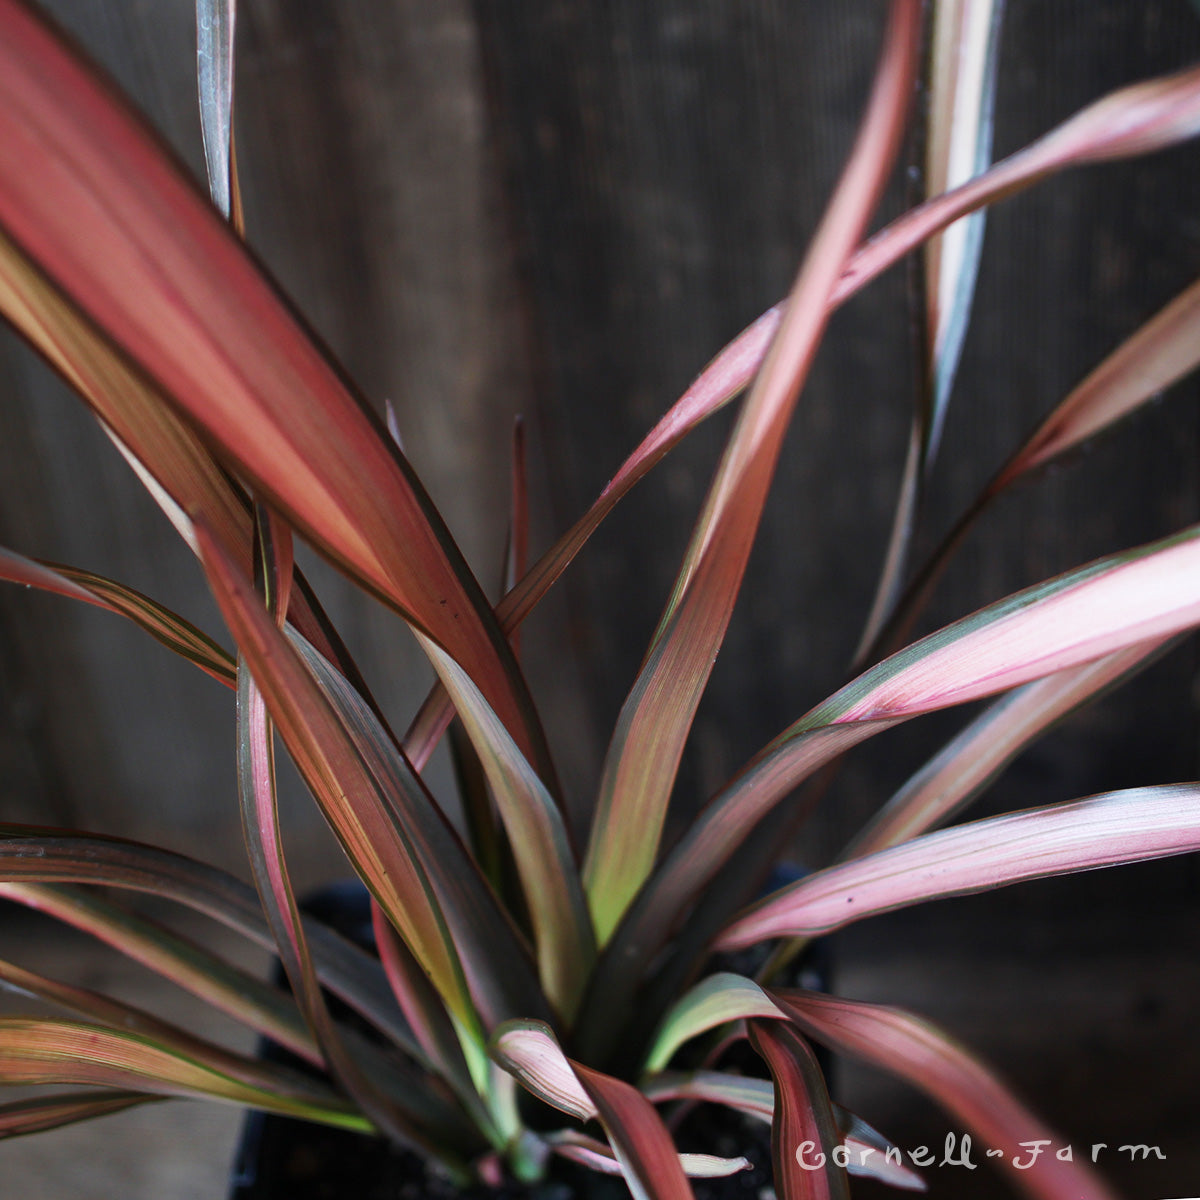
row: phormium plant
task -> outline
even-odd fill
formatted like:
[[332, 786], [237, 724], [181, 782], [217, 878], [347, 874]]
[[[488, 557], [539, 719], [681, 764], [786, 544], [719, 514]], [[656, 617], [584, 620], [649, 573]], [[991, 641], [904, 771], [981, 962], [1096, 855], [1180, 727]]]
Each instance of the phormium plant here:
[[[143, 845], [66, 829], [0, 828], [0, 893], [99, 935], [235, 1015], [320, 1070], [312, 1075], [230, 1053], [123, 1003], [0, 962], [0, 978], [74, 1015], [0, 1018], [0, 1081], [87, 1087], [0, 1107], [3, 1136], [60, 1126], [165, 1096], [202, 1096], [386, 1136], [460, 1186], [542, 1180], [565, 1158], [623, 1178], [637, 1197], [690, 1197], [689, 1176], [737, 1175], [746, 1160], [678, 1152], [668, 1127], [682, 1101], [749, 1113], [771, 1123], [773, 1186], [780, 1197], [847, 1196], [850, 1173], [921, 1187], [880, 1136], [831, 1102], [812, 1041], [879, 1066], [930, 1094], [984, 1145], [999, 1147], [1017, 1189], [1049, 1200], [1112, 1195], [1090, 1164], [1047, 1155], [1024, 1170], [1011, 1148], [1049, 1135], [1040, 1121], [962, 1047], [910, 1013], [786, 986], [788, 961], [805, 941], [886, 910], [1034, 878], [1175, 854], [1200, 847], [1200, 784], [1114, 792], [938, 830], [1052, 722], [1142, 668], [1200, 620], [1200, 526], [1080, 567], [905, 645], [905, 633], [972, 519], [1010, 484], [1115, 421], [1200, 363], [1200, 284], [1181, 294], [1082, 380], [1011, 457], [934, 557], [913, 567], [907, 551], [949, 396], [977, 263], [980, 209], [1061, 169], [1151, 152], [1200, 132], [1200, 68], [1104, 96], [1017, 154], [986, 168], [997, 9], [992, 3], [932, 2], [926, 44], [921, 0], [891, 0], [872, 91], [852, 151], [789, 296], [723, 349], [619, 469], [592, 508], [529, 567], [523, 503], [513, 507], [509, 592], [491, 606], [399, 447], [243, 247], [231, 135], [233, 0], [199, 0], [200, 86], [212, 201], [186, 177], [116, 94], [23, 0], [0, 0], [0, 304], [9, 320], [88, 402], [197, 556], [236, 645], [236, 656], [162, 606], [106, 578], [1, 552], [3, 577], [114, 610], [236, 692], [241, 807], [258, 894], [204, 864]], [[715, 794], [673, 847], [662, 846], [663, 820], [684, 745], [733, 610], [784, 436], [832, 310], [911, 251], [923, 254], [928, 387], [917, 406], [892, 543], [850, 682], [775, 737]], [[585, 845], [572, 844], [551, 754], [518, 661], [516, 631], [612, 509], [697, 423], [745, 393], [660, 622], [611, 736]], [[775, 832], [848, 749], [912, 716], [999, 695], [886, 805], [833, 864], [767, 896], [743, 894], [779, 849]], [[402, 738], [394, 733], [292, 558], [294, 532], [406, 621], [440, 680]], [[272, 755], [278, 733], [371, 897], [378, 959], [300, 914], [280, 847]], [[156, 894], [191, 906], [279, 953], [291, 994], [252, 979], [87, 890], [94, 883]], [[897, 161], [925, 44], [929, 54], [927, 201], [866, 239], [875, 204]], [[477, 766], [456, 827], [420, 776], [435, 745], [456, 718], [458, 754]], [[712, 966], [713, 955], [774, 942], [755, 979]], [[743, 1037], [766, 1063], [761, 1078], [730, 1067], [722, 1054]]]

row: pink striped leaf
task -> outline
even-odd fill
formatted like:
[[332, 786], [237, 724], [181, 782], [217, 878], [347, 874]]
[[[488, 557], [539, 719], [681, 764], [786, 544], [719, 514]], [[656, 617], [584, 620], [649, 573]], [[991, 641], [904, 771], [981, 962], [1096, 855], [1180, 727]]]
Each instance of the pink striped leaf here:
[[[770, 310], [723, 349], [649, 433], [619, 469], [591, 507], [543, 555], [497, 606], [496, 613], [505, 632], [511, 637], [619, 502], [695, 427], [734, 399], [750, 383], [779, 324], [782, 303]], [[440, 683], [429, 695], [405, 736], [405, 748], [415, 766], [422, 769], [455, 711]]]
[[445, 648], [470, 674], [531, 759], [551, 778], [540, 730], [514, 660], [488, 606], [449, 534], [402, 455], [216, 211], [122, 101], [18, 0], [0, 0], [0, 223], [22, 260], [46, 281], [40, 289], [30, 284], [28, 270], [6, 271], [5, 294], [16, 293], [6, 312], [23, 329], [28, 292], [60, 292], [196, 428], [215, 454], [240, 474], [332, 559]]
[[1200, 366], [1200, 281], [1187, 288], [1142, 326], [1072, 390], [1002, 470], [990, 486], [990, 493], [999, 492], [1017, 477], [1061, 455], [1130, 413], [1131, 411]]
[[[291, 996], [229, 966], [197, 946], [146, 919], [130, 914], [103, 900], [69, 888], [28, 885], [0, 884], [0, 896], [20, 902], [63, 920], [95, 936], [260, 1033], [265, 1034], [316, 1066], [324, 1066]], [[338, 1030], [359, 1058], [366, 1058], [404, 1112], [412, 1133], [407, 1140], [424, 1144], [435, 1130], [442, 1149], [464, 1145], [465, 1124], [461, 1113], [413, 1069], [392, 1055], [385, 1055], [346, 1025]], [[189, 1053], [189, 1035], [151, 1016], [88, 991], [37, 977], [10, 964], [0, 964], [0, 975], [13, 985], [69, 1008], [90, 1019], [172, 1043], [180, 1053]], [[235, 1077], [245, 1069], [240, 1059], [230, 1059], [224, 1068]], [[207, 1043], [197, 1042], [196, 1047], [203, 1051]], [[244, 1076], [252, 1084], [255, 1076]]]
[[595, 1014], [619, 1004], [690, 905], [729, 860], [756, 824], [812, 773], [858, 743], [913, 716], [992, 694], [1151, 640], [1169, 637], [1200, 622], [1200, 526], [1172, 537], [1101, 560], [1011, 596], [933, 634], [875, 666], [793, 724], [768, 745], [710, 802], [645, 888], [616, 936], [599, 977]]
[[621, 1168], [627, 1185], [636, 1200], [694, 1200], [694, 1195], [670, 1134], [653, 1105], [632, 1085], [576, 1062], [570, 1062], [572, 1068], [597, 1110], [597, 1115]]
[[[321, 988], [304, 932], [282, 845], [275, 781], [273, 731], [263, 698], [243, 656], [239, 657], [237, 718], [238, 786], [245, 838], [255, 882], [275, 938], [281, 964], [331, 1073], [378, 1129], [400, 1145], [415, 1148], [461, 1174], [466, 1164], [455, 1160], [387, 1093], [384, 1082], [391, 1059], [345, 1035], [333, 1020]], [[256, 579], [265, 604], [278, 630], [285, 626], [292, 571], [292, 532], [263, 505], [256, 505]]]
[[644, 1081], [640, 1089], [652, 1103], [660, 1104], [676, 1100], [692, 1100], [720, 1104], [769, 1123], [772, 1119], [774, 1108], [772, 1083], [766, 1079], [709, 1070], [690, 1071], [663, 1071]]
[[[559, 1155], [603, 1174], [618, 1175], [623, 1171], [618, 1158], [606, 1143], [574, 1130], [564, 1130], [545, 1136], [543, 1140]], [[728, 1158], [696, 1153], [680, 1153], [678, 1157], [685, 1174], [691, 1178], [714, 1178], [727, 1177], [749, 1168], [752, 1164], [745, 1157]]]
[[1064, 168], [1153, 153], [1200, 134], [1200, 68], [1192, 68], [1118, 89], [1081, 110], [1049, 133], [952, 191], [932, 199], [901, 216], [870, 239], [854, 256], [833, 294], [833, 303], [840, 303], [903, 256], [962, 217], [1021, 190]]
[[619, 719], [607, 755], [584, 868], [585, 882], [600, 944], [605, 942], [653, 867], [666, 808], [684, 743], [730, 618], [789, 421], [829, 316], [829, 296], [869, 217], [890, 173], [901, 138], [916, 62], [921, 12], [916, 0], [893, 0], [880, 65], [857, 141], [799, 275], [773, 347], [745, 403], [712, 484], [670, 600]]
[[278, 630], [247, 581], [199, 522], [195, 528], [207, 574], [223, 614], [258, 683], [272, 717], [293, 758], [356, 869], [431, 978], [468, 1044], [483, 1046], [478, 1002], [489, 1025], [520, 1012], [537, 1011], [539, 993], [524, 971], [527, 960], [517, 938], [448, 822], [407, 762], [398, 753], [368, 706], [320, 654]]
[[[368, 1133], [372, 1125], [324, 1086], [301, 1075], [261, 1061], [245, 1060], [235, 1076], [229, 1072], [228, 1052], [199, 1053], [193, 1046], [186, 1054], [157, 1038], [72, 1021], [0, 1016], [0, 1080], [9, 1085], [83, 1084], [150, 1092], [162, 1095], [193, 1096], [218, 1100]], [[246, 1074], [256, 1082], [245, 1082]]]
[[519, 1020], [508, 1022], [495, 1031], [489, 1048], [494, 1060], [540, 1100], [582, 1121], [597, 1120], [603, 1125], [616, 1160], [634, 1196], [644, 1200], [690, 1200], [692, 1193], [673, 1141], [651, 1103], [634, 1087], [567, 1058], [552, 1030], [544, 1022]]
[[233, 686], [235, 677], [233, 660], [219, 645], [185, 619], [133, 589], [90, 572], [27, 558], [0, 546], [0, 579], [32, 587], [84, 602], [128, 618], [169, 649], [190, 661], [227, 686]]
[[888, 802], [839, 856], [840, 861], [859, 857], [896, 845], [946, 822], [974, 799], [1023, 751], [1061, 719], [1143, 669], [1161, 653], [1166, 643], [1157, 640], [1143, 643], [1028, 684], [996, 700], [924, 766]]
[[[190, 512], [200, 514], [230, 553], [251, 568], [252, 519], [248, 498], [219, 466], [192, 431], [166, 407], [160, 396], [40, 279], [0, 233], [0, 310], [20, 309], [16, 322], [21, 331], [92, 407], [104, 429], [188, 545], [196, 550]], [[302, 577], [298, 577], [288, 617], [304, 636], [362, 688], [361, 677]], [[15, 271], [24, 283], [14, 292], [9, 281]]]
[[[774, 1085], [769, 1080], [715, 1071], [700, 1071], [690, 1072], [664, 1072], [643, 1083], [642, 1092], [655, 1104], [676, 1100], [690, 1100], [720, 1104], [771, 1124], [774, 1112]], [[897, 1149], [875, 1129], [855, 1114], [835, 1104], [832, 1110], [846, 1153], [846, 1168], [850, 1175], [873, 1178], [903, 1190], [924, 1191], [928, 1188], [920, 1175], [896, 1160]]]
[[1062, 1144], [1062, 1140], [1029, 1112], [984, 1065], [947, 1035], [921, 1019], [899, 1009], [834, 998], [810, 992], [773, 990], [772, 995], [806, 1034], [841, 1054], [867, 1062], [912, 1084], [930, 1096], [983, 1143], [983, 1147], [1004, 1151], [998, 1159], [1020, 1191], [1036, 1200], [1116, 1200], [1113, 1191], [1083, 1162], [1065, 1161], [1047, 1152], [1026, 1168], [1013, 1165], [1028, 1162], [1028, 1152], [1021, 1143], [1043, 1142], [1046, 1146]]
[[599, 1111], [589, 1092], [583, 1085], [549, 1025], [542, 1021], [518, 1019], [506, 1022], [494, 1031], [489, 1046], [489, 1052], [494, 1061], [515, 1078], [531, 1093], [547, 1104], [582, 1121], [595, 1120]]
[[748, 1025], [751, 1045], [766, 1061], [774, 1082], [772, 1133], [773, 1185], [780, 1200], [849, 1200], [848, 1172], [834, 1159], [834, 1151], [842, 1146], [842, 1135], [836, 1123], [823, 1074], [810, 1047], [791, 1025], [753, 1019]]
[[56, 918], [92, 936], [267, 1037], [316, 1065], [322, 1061], [296, 1004], [288, 994], [235, 967], [178, 933], [81, 888], [23, 883], [0, 883], [0, 896]]
[[[276, 947], [255, 891], [229, 874], [184, 856], [124, 839], [4, 823], [0, 825], [0, 879], [28, 884], [94, 884], [148, 893], [183, 905], [216, 920], [273, 953]], [[321, 923], [305, 917], [305, 929], [324, 984], [401, 1047], [413, 1048], [412, 1034], [399, 1015], [379, 963]], [[40, 908], [44, 899], [30, 900], [19, 887], [10, 898]], [[75, 924], [75, 918], [55, 910], [55, 915]]]
[[[431, 1071], [449, 1083], [462, 1103], [475, 1115], [478, 1097], [464, 1054], [453, 1025], [434, 987], [376, 902], [371, 900], [372, 925], [376, 948], [396, 1000], [413, 1034], [416, 1044], [414, 1056]], [[485, 1129], [488, 1123], [486, 1118], [479, 1123]]]
[[65, 1009], [91, 1022], [152, 1041], [176, 1055], [206, 1063], [210, 1068], [220, 1071], [230, 1079], [250, 1087], [262, 1087], [263, 1077], [260, 1064], [256, 1060], [233, 1054], [213, 1044], [196, 1037], [148, 1012], [112, 999], [94, 991], [47, 978], [0, 959], [0, 984]]
[[1171, 636], [1200, 622], [1200, 525], [1165, 539], [1103, 559], [1010, 596], [925, 638], [861, 675], [793, 727], [911, 716], [990, 695], [1144, 641]]
[[540, 982], [546, 997], [565, 1021], [572, 1018], [595, 959], [595, 941], [592, 925], [565, 823], [550, 794], [471, 679], [435, 645], [426, 645], [425, 651], [436, 664], [484, 771], [506, 831], [534, 931]]
[[93, 1089], [86, 1091], [12, 1102], [0, 1105], [0, 1140], [54, 1129], [115, 1113], [148, 1103], [161, 1102], [165, 1097], [130, 1091], [107, 1089]]
[[743, 976], [727, 972], [720, 972], [705, 979], [688, 991], [665, 1015], [652, 1043], [645, 1065], [646, 1074], [653, 1075], [663, 1070], [680, 1046], [696, 1036], [730, 1022], [752, 1018], [783, 1018], [783, 1014], [757, 983]]
[[[1113, 158], [1147, 153], [1194, 134], [1195, 110], [1200, 107], [1200, 70], [1118, 90], [1081, 112], [1040, 141], [959, 188], [932, 199], [879, 232], [851, 258], [829, 301], [834, 306], [840, 305], [923, 242], [972, 212], [1042, 180], [1047, 174], [1091, 161], [1086, 152]], [[591, 508], [544, 555], [496, 609], [506, 633], [515, 629], [529, 614], [606, 517], [640, 480], [697, 426], [740, 394], [754, 379], [779, 328], [786, 302], [779, 302], [738, 335], [712, 361], [623, 464]], [[405, 738], [406, 748], [418, 768], [423, 767], [454, 712], [440, 687], [427, 699]], [[1127, 129], [1141, 123], [1143, 138], [1124, 136]]]
[[1072, 449], [1125, 416], [1196, 368], [1200, 361], [1200, 282], [1185, 290], [1116, 349], [1065, 398], [997, 474], [919, 570], [900, 600], [888, 611], [874, 614], [854, 660], [860, 665], [875, 657], [881, 648], [898, 644], [927, 600], [946, 565], [980, 515], [1001, 492], [1028, 473]]
[[717, 949], [732, 950], [778, 936], [803, 936], [826, 932], [874, 915], [930, 900], [982, 891], [1023, 881], [1164, 857], [1200, 849], [1200, 784], [1132, 788], [1047, 807], [1029, 809], [928, 834], [874, 854], [822, 870], [746, 909], [718, 938]]
[[[911, 539], [923, 505], [924, 485], [936, 455], [970, 315], [984, 232], [984, 210], [980, 209], [927, 241], [923, 247], [924, 353], [922, 376], [890, 538], [861, 644], [870, 645], [900, 590], [910, 553]], [[928, 197], [951, 190], [987, 167], [991, 155], [992, 120], [1002, 0], [939, 0], [933, 7], [925, 142], [924, 193]]]

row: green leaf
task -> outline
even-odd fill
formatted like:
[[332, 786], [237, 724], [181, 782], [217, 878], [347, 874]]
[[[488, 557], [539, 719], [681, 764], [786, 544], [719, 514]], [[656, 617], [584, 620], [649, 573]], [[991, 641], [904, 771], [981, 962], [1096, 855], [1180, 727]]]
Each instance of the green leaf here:
[[1117, 1200], [1112, 1192], [1085, 1163], [1063, 1161], [1051, 1154], [1043, 1154], [1027, 1170], [1013, 1165], [1029, 1161], [1021, 1143], [1045, 1140], [1047, 1145], [1064, 1142], [1027, 1110], [990, 1071], [953, 1040], [927, 1022], [901, 1010], [800, 991], [771, 990], [771, 994], [807, 1035], [831, 1047], [834, 1051], [871, 1064], [910, 1083], [930, 1096], [986, 1146], [1005, 1151], [996, 1161], [1010, 1173], [1010, 1180], [1020, 1191], [1039, 1200]]
[[595, 942], [591, 922], [563, 818], [547, 790], [472, 681], [434, 645], [424, 647], [432, 660], [442, 659], [438, 668], [485, 772], [507, 833], [536, 937], [539, 972], [543, 992], [566, 1021], [572, 1018], [595, 958]]
[[7, 1084], [32, 1085], [82, 1084], [219, 1100], [363, 1132], [371, 1132], [371, 1123], [322, 1086], [280, 1067], [246, 1060], [238, 1075], [252, 1073], [258, 1082], [248, 1083], [230, 1074], [227, 1053], [180, 1052], [156, 1038], [77, 1022], [0, 1016], [0, 1080]]
[[850, 1200], [847, 1171], [833, 1160], [834, 1150], [842, 1145], [842, 1136], [837, 1127], [825, 1082], [812, 1050], [790, 1025], [754, 1020], [749, 1023], [750, 1042], [767, 1063], [774, 1081], [772, 1136], [773, 1184], [781, 1200]]
[[599, 941], [603, 945], [653, 867], [669, 797], [686, 736], [728, 624], [788, 424], [829, 316], [829, 297], [889, 175], [901, 140], [916, 60], [921, 7], [912, 0], [894, 0], [874, 88], [851, 156], [801, 270], [770, 354], [747, 399], [712, 484], [673, 593], [620, 717], [607, 755], [584, 868], [585, 883]]
[[687, 992], [665, 1016], [656, 1035], [646, 1062], [645, 1070], [649, 1074], [657, 1073], [667, 1065], [679, 1047], [692, 1038], [729, 1022], [755, 1017], [764, 1018], [785, 1016], [755, 982], [740, 975], [723, 972], [710, 976]]

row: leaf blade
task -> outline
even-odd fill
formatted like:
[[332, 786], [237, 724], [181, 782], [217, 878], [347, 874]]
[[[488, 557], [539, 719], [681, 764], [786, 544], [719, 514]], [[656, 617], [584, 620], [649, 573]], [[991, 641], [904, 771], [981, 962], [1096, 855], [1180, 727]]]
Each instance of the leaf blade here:
[[893, 0], [873, 89], [854, 148], [800, 271], [789, 304], [765, 365], [746, 401], [711, 486], [671, 598], [621, 713], [608, 751], [584, 867], [585, 884], [599, 942], [602, 946], [651, 870], [674, 777], [692, 719], [727, 628], [789, 420], [828, 319], [830, 294], [881, 192], [897, 152], [915, 66], [920, 7], [909, 0]]
[[833, 998], [809, 992], [772, 990], [772, 994], [805, 1033], [835, 1050], [878, 1067], [924, 1091], [988, 1146], [1006, 1148], [1008, 1152], [998, 1160], [1019, 1189], [1038, 1200], [1075, 1200], [1080, 1196], [1115, 1200], [1115, 1194], [1087, 1166], [1043, 1155], [1028, 1169], [1016, 1168], [1022, 1142], [1044, 1140], [1049, 1144], [1062, 1142], [1017, 1100], [988, 1068], [930, 1023], [898, 1009]]
[[933, 899], [976, 892], [1028, 880], [1163, 857], [1200, 849], [1200, 783], [1123, 790], [1047, 807], [1029, 809], [928, 834], [871, 855], [825, 869], [765, 899], [738, 918], [718, 937], [717, 949], [741, 947], [775, 936], [797, 936], [826, 932], [865, 917]]
[[543, 739], [515, 660], [462, 556], [405, 460], [229, 228], [137, 119], [95, 74], [72, 55], [43, 22], [14, 0], [0, 2], [0, 223], [28, 263], [95, 323], [221, 457], [342, 567], [444, 647], [471, 675], [547, 780], [553, 777]]
[[782, 1200], [850, 1200], [846, 1169], [835, 1162], [834, 1151], [843, 1145], [821, 1070], [811, 1049], [790, 1025], [754, 1020], [749, 1023], [750, 1044], [766, 1061], [774, 1081], [772, 1132], [773, 1179]]

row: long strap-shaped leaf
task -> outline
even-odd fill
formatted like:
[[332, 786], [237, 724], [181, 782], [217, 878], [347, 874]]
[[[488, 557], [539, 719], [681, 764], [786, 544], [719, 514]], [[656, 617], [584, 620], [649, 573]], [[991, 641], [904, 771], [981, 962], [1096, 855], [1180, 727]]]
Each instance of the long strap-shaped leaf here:
[[197, 50], [197, 75], [202, 131], [207, 171], [213, 202], [226, 218], [233, 217], [234, 199], [232, 152], [232, 121], [236, 0], [196, 0]]
[[573, 1061], [571, 1066], [592, 1101], [635, 1200], [694, 1200], [694, 1195], [671, 1137], [653, 1105], [632, 1085]]
[[111, 1089], [94, 1089], [88, 1091], [20, 1101], [0, 1105], [0, 1140], [49, 1130], [123, 1111], [146, 1103], [161, 1102], [165, 1097], [136, 1092]]
[[727, 628], [789, 420], [828, 318], [829, 296], [874, 207], [895, 159], [912, 85], [920, 23], [920, 5], [913, 0], [893, 0], [877, 77], [856, 144], [798, 277], [784, 320], [762, 371], [745, 404], [711, 488], [671, 598], [617, 724], [607, 756], [585, 866], [585, 880], [599, 940], [605, 942], [653, 866], [671, 787], [695, 710]]
[[80, 309], [203, 435], [217, 454], [243, 474], [322, 550], [446, 649], [468, 672], [545, 778], [552, 778], [548, 756], [516, 663], [483, 596], [435, 509], [399, 452], [225, 223], [137, 118], [18, 0], [0, 0], [0, 223], [24, 256]]
[[[317, 654], [305, 663], [256, 598], [252, 587], [199, 523], [196, 530], [205, 566], [223, 614], [258, 683], [273, 718], [293, 758], [356, 869], [433, 980], [464, 1037], [481, 1046], [480, 1020], [455, 939], [471, 947], [471, 982], [489, 1024], [530, 1009], [517, 1003], [536, 1004], [537, 988], [524, 987], [522, 952], [490, 893], [417, 776], [394, 751], [370, 710]], [[327, 672], [320, 684], [308, 668]]]
[[[1037, 142], [958, 189], [934, 198], [884, 228], [853, 256], [829, 303], [839, 306], [926, 239], [970, 213], [1032, 185], [1055, 172], [1102, 158], [1136, 157], [1194, 135], [1200, 103], [1200, 69], [1119, 89], [1084, 109]], [[722, 350], [625, 461], [590, 509], [551, 547], [496, 609], [505, 631], [510, 632], [524, 620], [619, 501], [691, 431], [741, 393], [754, 378], [779, 327], [785, 306], [783, 301], [769, 309]], [[423, 766], [454, 711], [444, 692], [436, 690], [428, 699], [405, 739], [413, 763]], [[1137, 404], [1196, 364], [1194, 359], [1131, 401]], [[1182, 329], [1176, 343], [1185, 359], [1200, 342]], [[1126, 136], [1129, 127], [1140, 128], [1144, 136], [1132, 139]]]
[[[29, 261], [0, 233], [0, 305], [36, 349], [86, 399], [109, 436], [191, 549], [197, 549], [190, 514], [200, 514], [228, 551], [251, 568], [252, 517], [249, 499], [216, 462], [191, 429], [168, 408], [160, 396], [39, 276]], [[303, 577], [298, 573], [288, 616], [297, 629], [366, 693], [360, 675]]]
[[1152, 639], [1166, 637], [1200, 623], [1200, 526], [1174, 536], [1094, 563], [1011, 596], [924, 639], [868, 671], [793, 724], [763, 750], [708, 805], [644, 890], [606, 953], [581, 1021], [596, 1026], [629, 996], [639, 976], [688, 907], [729, 860], [755, 825], [809, 775], [857, 743], [912, 716], [992, 694]]
[[[619, 1175], [623, 1172], [619, 1159], [606, 1143], [573, 1130], [563, 1130], [542, 1138], [556, 1154], [604, 1174]], [[743, 1157], [732, 1159], [697, 1153], [680, 1153], [678, 1157], [685, 1174], [691, 1178], [720, 1178], [729, 1176], [751, 1167], [751, 1163]]]
[[567, 1058], [547, 1024], [535, 1021], [511, 1021], [494, 1031], [490, 1051], [494, 1059], [534, 1094], [547, 1103], [582, 1120], [598, 1119], [604, 1127], [626, 1181], [637, 1200], [692, 1200], [693, 1194], [671, 1138], [652, 1104], [635, 1087]]
[[234, 686], [235, 674], [233, 661], [225, 651], [188, 621], [133, 589], [87, 571], [30, 559], [0, 546], [0, 578], [85, 602], [130, 619], [167, 647], [190, 661], [227, 686]]
[[727, 972], [720, 972], [706, 978], [686, 993], [663, 1018], [646, 1061], [645, 1069], [648, 1074], [660, 1073], [676, 1052], [686, 1041], [723, 1024], [749, 1018], [779, 1018], [785, 1016], [756, 982], [742, 976]]
[[820, 871], [749, 908], [720, 935], [717, 949], [735, 949], [777, 936], [797, 936], [828, 932], [868, 916], [943, 897], [982, 891], [1022, 881], [1163, 857], [1200, 849], [1200, 784], [1185, 784], [1122, 790], [1053, 806], [1029, 809], [928, 834], [877, 853]]
[[774, 1081], [772, 1136], [773, 1183], [780, 1200], [850, 1200], [847, 1170], [834, 1161], [834, 1150], [843, 1144], [823, 1077], [812, 1050], [791, 1026], [777, 1022], [754, 1020], [749, 1023], [750, 1042], [766, 1061]]
[[84, 889], [55, 885], [20, 883], [0, 883], [0, 896], [52, 916], [96, 938], [305, 1059], [319, 1066], [321, 1059], [295, 1002], [284, 992], [227, 963], [190, 940], [161, 925], [118, 906]]
[[947, 822], [995, 779], [1022, 751], [1065, 716], [1136, 674], [1156, 659], [1168, 644], [1157, 640], [1128, 648], [1023, 686], [993, 702], [907, 782], [865, 826], [839, 856], [839, 861], [856, 858], [900, 843]]
[[[0, 823], [0, 879], [39, 884], [86, 883], [139, 891], [177, 902], [218, 921], [270, 951], [277, 949], [254, 890], [227, 873], [172, 852], [122, 839]], [[391, 1039], [418, 1058], [420, 1052], [396, 1007], [379, 963], [323, 924], [305, 917], [304, 924], [322, 982]], [[26, 902], [20, 888], [11, 897]]]
[[[774, 1116], [774, 1085], [767, 1080], [715, 1071], [700, 1070], [689, 1072], [664, 1072], [644, 1082], [641, 1090], [655, 1105], [677, 1099], [719, 1104], [771, 1124]], [[833, 1105], [833, 1113], [845, 1151], [846, 1169], [850, 1174], [873, 1178], [905, 1190], [926, 1191], [926, 1184], [918, 1173], [903, 1165], [897, 1147], [861, 1118], [838, 1105]]]
[[[890, 537], [874, 600], [860, 641], [871, 643], [903, 583], [913, 534], [923, 507], [925, 485], [936, 455], [969, 320], [983, 239], [984, 213], [982, 208], [926, 242], [923, 251], [922, 369], [909, 443]], [[987, 168], [991, 153], [992, 119], [1002, 0], [938, 0], [933, 6], [925, 151], [924, 190], [927, 198], [950, 190]]]
[[875, 658], [881, 650], [897, 646], [926, 602], [947, 563], [992, 501], [1016, 481], [1126, 416], [1200, 365], [1200, 282], [1187, 288], [1111, 353], [1068, 394], [985, 487], [922, 566], [889, 613], [881, 613], [866, 632], [854, 659], [859, 667]]
[[195, 1036], [141, 1009], [115, 1000], [96, 992], [42, 976], [0, 959], [0, 983], [65, 1009], [92, 1022], [151, 1040], [178, 1055], [195, 1058], [232, 1079], [253, 1087], [262, 1086], [261, 1064], [256, 1060], [242, 1057]]
[[998, 1160], [1021, 1191], [1038, 1200], [1117, 1200], [1105, 1183], [1082, 1162], [1066, 1161], [1045, 1153], [1027, 1168], [1028, 1155], [1021, 1144], [1040, 1141], [1045, 1145], [1061, 1144], [1061, 1139], [1030, 1113], [985, 1066], [933, 1025], [901, 1010], [798, 991], [771, 991], [772, 995], [805, 1033], [840, 1053], [865, 1061], [907, 1081], [931, 1096], [988, 1147], [1006, 1151]]
[[152, 1092], [165, 1095], [200, 1096], [369, 1133], [371, 1124], [323, 1086], [277, 1066], [245, 1060], [255, 1070], [256, 1082], [251, 1084], [229, 1074], [225, 1060], [178, 1050], [155, 1038], [72, 1021], [12, 1017], [0, 1018], [0, 1081], [23, 1085], [88, 1084]]
[[[938, 0], [934, 7], [924, 191], [928, 198], [951, 190], [984, 171], [990, 162], [998, 48], [1003, 0]], [[927, 374], [930, 392], [922, 428], [923, 441], [922, 462], [926, 466], [936, 452], [970, 314], [983, 239], [984, 213], [980, 211], [954, 224], [924, 245]]]
[[[264, 909], [278, 945], [281, 963], [333, 1076], [382, 1132], [399, 1144], [413, 1147], [442, 1162], [452, 1174], [466, 1177], [465, 1163], [453, 1159], [385, 1090], [387, 1056], [377, 1053], [371, 1058], [353, 1052], [353, 1045], [333, 1021], [315, 970], [283, 852], [276, 794], [272, 727], [263, 698], [244, 659], [239, 659], [237, 712], [239, 795], [249, 856]], [[285, 625], [291, 581], [292, 549], [290, 530], [259, 504], [257, 542], [260, 589], [278, 629]]]
[[[595, 941], [590, 917], [564, 821], [552, 798], [478, 689], [458, 666], [446, 658], [438, 668], [483, 767], [506, 830], [535, 934], [540, 981], [547, 997], [567, 1022], [573, 1017], [595, 957]], [[443, 655], [436, 646], [426, 646], [426, 652], [435, 660]]]

